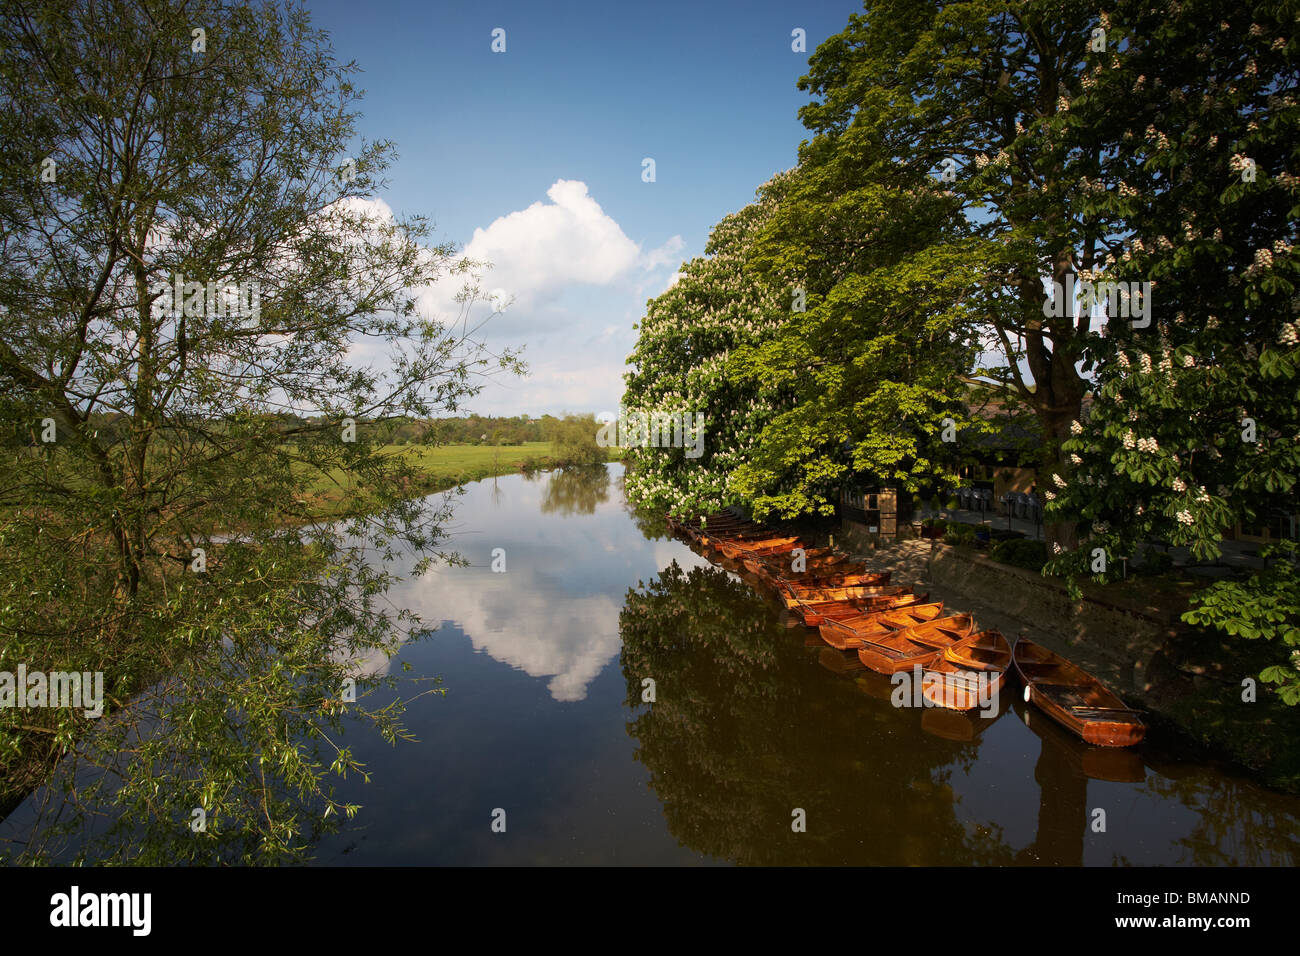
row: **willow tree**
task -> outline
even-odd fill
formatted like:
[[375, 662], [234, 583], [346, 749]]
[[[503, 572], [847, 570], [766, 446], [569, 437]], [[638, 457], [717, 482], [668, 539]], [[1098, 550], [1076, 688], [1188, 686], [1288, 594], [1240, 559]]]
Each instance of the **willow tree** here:
[[[340, 65], [303, 10], [261, 4], [55, 1], [9, 4], [0, 23], [0, 392], [17, 445], [5, 459], [1, 527], [0, 669], [103, 671], [110, 712], [94, 724], [70, 708], [0, 712], [0, 759], [10, 798], [30, 790], [60, 755], [72, 755], [60, 770], [74, 806], [109, 805], [114, 824], [82, 858], [269, 861], [306, 852], [314, 827], [343, 810], [330, 796], [327, 775], [357, 767], [337, 735], [343, 716], [369, 716], [390, 738], [400, 731], [395, 710], [366, 708], [363, 659], [383, 658], [406, 634], [405, 624], [378, 603], [392, 576], [385, 562], [399, 544], [440, 554], [439, 507], [403, 499], [411, 474], [400, 458], [379, 454], [384, 422], [451, 408], [478, 388], [477, 374], [497, 367], [456, 319], [420, 314], [413, 291], [468, 268], [451, 246], [426, 244], [427, 222], [393, 218], [369, 201], [393, 155], [390, 144], [357, 142], [353, 65]], [[316, 521], [320, 496], [331, 489], [348, 530]], [[48, 844], [38, 836], [25, 853], [37, 859]], [[87, 762], [108, 772], [87, 777], [77, 770]]]

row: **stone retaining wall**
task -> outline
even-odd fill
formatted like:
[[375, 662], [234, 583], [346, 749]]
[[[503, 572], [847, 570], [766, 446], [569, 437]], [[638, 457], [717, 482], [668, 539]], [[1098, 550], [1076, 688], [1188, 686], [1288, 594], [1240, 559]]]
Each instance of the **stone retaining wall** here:
[[1148, 687], [1147, 668], [1165, 645], [1177, 625], [1159, 615], [1085, 596], [1079, 603], [1071, 600], [1062, 581], [990, 560], [985, 554], [928, 540], [915, 539], [884, 543], [859, 540], [852, 533], [845, 535], [844, 546], [856, 550], [869, 566], [892, 570], [896, 583], [913, 584], [930, 591], [932, 600], [943, 600], [952, 610], [973, 612], [978, 627], [1000, 629], [1011, 640], [1022, 635], [1072, 659], [1123, 695], [1141, 698]]

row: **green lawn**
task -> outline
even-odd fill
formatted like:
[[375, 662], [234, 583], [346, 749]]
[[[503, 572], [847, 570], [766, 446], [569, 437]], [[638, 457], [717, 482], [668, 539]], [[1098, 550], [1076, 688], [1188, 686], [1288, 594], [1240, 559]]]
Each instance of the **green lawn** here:
[[465, 445], [425, 446], [416, 445], [402, 446], [385, 446], [385, 452], [395, 452], [403, 454], [429, 476], [450, 478], [462, 473], [488, 469], [487, 478], [492, 472], [501, 473], [517, 471], [524, 462], [548, 460], [554, 453], [553, 442], [528, 442], [520, 445], [506, 446]]

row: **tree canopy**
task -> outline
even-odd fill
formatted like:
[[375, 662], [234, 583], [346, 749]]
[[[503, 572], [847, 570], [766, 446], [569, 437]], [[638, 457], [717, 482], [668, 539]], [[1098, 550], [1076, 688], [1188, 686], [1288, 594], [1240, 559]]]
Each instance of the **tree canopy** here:
[[[103, 671], [109, 715], [91, 724], [76, 710], [0, 711], [0, 767], [8, 798], [27, 792], [62, 755], [108, 770], [88, 785], [65, 763], [77, 804], [111, 803], [115, 825], [82, 858], [178, 862], [278, 860], [304, 853], [314, 829], [346, 809], [330, 799], [326, 776], [359, 768], [336, 734], [344, 714], [374, 721], [391, 739], [400, 732], [396, 709], [369, 710], [360, 702], [376, 679], [363, 662], [392, 652], [413, 625], [379, 603], [390, 579], [384, 563], [398, 545], [441, 554], [440, 506], [405, 499], [413, 471], [399, 456], [381, 454], [379, 431], [355, 425], [454, 411], [488, 372], [518, 361], [486, 354], [461, 316], [422, 315], [413, 291], [437, 281], [463, 281], [462, 310], [475, 299], [472, 268], [450, 245], [427, 244], [427, 222], [388, 216], [371, 201], [393, 156], [391, 144], [358, 141], [354, 64], [341, 65], [302, 8], [199, 0], [193, 3], [52, 1], [35, 6], [9, 5], [0, 21], [0, 389], [6, 418], [35, 442], [5, 455], [0, 503], [0, 670]], [[311, 521], [310, 491], [322, 481], [347, 488], [349, 528]], [[40, 860], [54, 839], [50, 830], [28, 844], [25, 857]], [[189, 826], [195, 809], [207, 814], [204, 830]]]
[[[675, 287], [649, 304], [625, 401], [636, 403], [704, 379], [690, 398], [709, 404], [715, 422], [733, 409], [746, 424], [740, 441], [729, 419], [708, 433], [730, 451], [694, 462], [646, 448], [631, 457], [638, 500], [694, 513], [733, 503], [786, 516], [833, 511], [837, 489], [849, 480], [912, 489], [945, 482], [988, 424], [972, 406], [991, 396], [1039, 436], [1038, 486], [1045, 489], [1052, 573], [1106, 575], [1151, 539], [1189, 546], [1200, 560], [1214, 557], [1225, 530], [1296, 515], [1300, 450], [1300, 311], [1295, 287], [1297, 199], [1296, 2], [1265, 0], [1229, 10], [1204, 0], [1062, 4], [1044, 0], [868, 0], [843, 31], [818, 46], [799, 85], [814, 98], [799, 113], [813, 137], [800, 146], [797, 166], [760, 189], [760, 203], [720, 224], [712, 258], [688, 264]], [[1300, 632], [1286, 572], [1276, 569], [1205, 590], [1186, 620], [1279, 641], [1278, 667], [1265, 673], [1298, 702]], [[724, 340], [701, 320], [697, 300], [726, 318]], [[683, 349], [704, 327], [710, 330], [704, 349]], [[743, 241], [718, 242], [744, 223]]]

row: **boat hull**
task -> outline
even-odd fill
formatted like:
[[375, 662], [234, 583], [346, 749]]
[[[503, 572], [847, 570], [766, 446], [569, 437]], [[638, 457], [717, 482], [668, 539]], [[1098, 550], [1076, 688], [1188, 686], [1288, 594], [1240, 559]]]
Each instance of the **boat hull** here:
[[1014, 667], [1026, 687], [1026, 700], [1086, 742], [1098, 747], [1124, 747], [1136, 745], [1144, 738], [1146, 728], [1136, 712], [1126, 706], [1120, 698], [1083, 669], [1037, 644], [1021, 638], [1013, 650]]
[[[998, 631], [984, 631], [972, 635], [949, 648], [926, 670], [923, 679], [923, 697], [932, 705], [952, 710], [967, 711], [982, 707], [986, 700], [997, 700], [1007, 683], [1007, 675], [1011, 668], [1011, 645]], [[981, 679], [985, 688], [985, 697], [981, 700], [980, 689]]]
[[890, 675], [911, 670], [918, 666], [924, 669], [940, 658], [946, 648], [968, 636], [973, 628], [973, 619], [968, 615], [956, 615], [948, 618], [940, 618], [911, 626], [876, 640], [864, 640], [857, 648], [858, 657], [864, 665], [878, 673]]
[[834, 618], [824, 617], [819, 627], [819, 634], [828, 645], [842, 651], [856, 650], [864, 640], [876, 639], [913, 625], [938, 618], [942, 612], [942, 602], [924, 605], [918, 604], [896, 611], [873, 611], [847, 618]]

